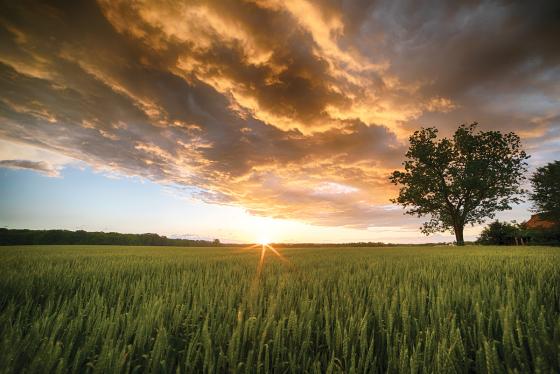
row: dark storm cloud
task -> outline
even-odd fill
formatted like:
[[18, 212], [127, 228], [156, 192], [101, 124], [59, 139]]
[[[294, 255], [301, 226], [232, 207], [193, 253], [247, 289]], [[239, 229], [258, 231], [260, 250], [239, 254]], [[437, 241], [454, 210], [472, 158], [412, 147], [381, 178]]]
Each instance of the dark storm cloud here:
[[0, 137], [53, 150], [97, 167], [168, 183], [197, 187], [198, 196], [206, 201], [242, 205], [255, 214], [302, 219], [320, 224], [364, 227], [370, 224], [396, 225], [401, 221], [400, 212], [384, 207], [393, 191], [387, 184], [387, 174], [400, 164], [408, 132], [420, 124], [444, 127], [444, 133], [461, 122], [479, 120], [486, 127], [519, 131], [528, 138], [532, 150], [546, 143], [547, 155], [554, 144], [545, 134], [557, 134], [560, 87], [556, 35], [560, 35], [557, 4], [544, 2], [534, 6], [505, 2], [434, 3], [420, 7], [415, 2], [272, 1], [126, 2], [122, 1], [9, 3], [3, 5], [0, 20]]
[[412, 79], [417, 76], [428, 77], [434, 81], [425, 87], [444, 96], [460, 96], [482, 86], [492, 86], [498, 89], [518, 88], [537, 81], [532, 79], [535, 75], [552, 68], [557, 70], [560, 59], [560, 49], [556, 46], [560, 32], [560, 3], [553, 1], [509, 2], [469, 2], [433, 2], [421, 7], [392, 7], [389, 18], [386, 7], [381, 7], [371, 15], [378, 22], [372, 22], [367, 25], [383, 28], [387, 36], [383, 48], [393, 62], [393, 69], [405, 79]]
[[[452, 127], [458, 122], [477, 120], [488, 127], [515, 130], [528, 133], [542, 133], [543, 127], [558, 126], [558, 122], [548, 121], [544, 125], [541, 120], [557, 113], [560, 95], [560, 49], [557, 44], [560, 33], [560, 3], [556, 1], [507, 2], [475, 1], [453, 2], [432, 1], [416, 7], [409, 2], [378, 2], [367, 17], [362, 17], [359, 29], [354, 27], [354, 37], [361, 50], [389, 59], [392, 63], [389, 71], [401, 78], [403, 82], [421, 82], [418, 93], [422, 96], [436, 95], [448, 98], [458, 106], [454, 113], [424, 113], [424, 119], [409, 121], [408, 129], [420, 123], [425, 125], [436, 119], [439, 126], [445, 126], [445, 120]], [[383, 35], [380, 39], [371, 39], [370, 35]]]

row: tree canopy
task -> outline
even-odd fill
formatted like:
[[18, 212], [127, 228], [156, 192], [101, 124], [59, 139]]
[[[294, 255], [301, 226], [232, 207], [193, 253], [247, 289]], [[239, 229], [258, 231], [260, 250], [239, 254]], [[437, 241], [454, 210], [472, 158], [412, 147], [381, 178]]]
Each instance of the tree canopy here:
[[423, 128], [417, 131], [409, 138], [410, 146], [403, 163], [404, 171], [394, 171], [390, 177], [391, 182], [400, 187], [398, 198], [390, 200], [406, 208], [406, 214], [430, 218], [421, 228], [423, 233], [428, 234], [440, 231], [450, 231], [455, 233], [457, 245], [464, 245], [463, 233], [465, 224], [481, 224], [488, 218], [494, 218], [495, 212], [511, 209], [511, 204], [521, 202], [521, 195], [524, 191], [521, 187], [527, 165], [525, 161], [528, 157], [522, 148], [519, 136], [512, 132], [504, 134], [498, 131], [477, 131], [478, 123], [462, 125], [457, 129], [452, 138], [438, 138], [438, 130], [434, 128]]
[[560, 221], [560, 161], [554, 161], [542, 167], [538, 168], [531, 178], [531, 182], [533, 190], [529, 197], [533, 203], [533, 209], [543, 218], [555, 221]]

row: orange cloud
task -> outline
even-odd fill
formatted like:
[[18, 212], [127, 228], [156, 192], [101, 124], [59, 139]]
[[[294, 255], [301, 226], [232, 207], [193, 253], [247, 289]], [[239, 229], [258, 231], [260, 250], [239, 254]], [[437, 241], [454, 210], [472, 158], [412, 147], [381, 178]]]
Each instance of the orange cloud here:
[[[520, 132], [530, 139], [530, 146], [537, 151], [539, 144], [546, 144], [548, 159], [554, 155], [552, 140], [559, 129], [557, 49], [546, 31], [559, 27], [545, 17], [548, 5], [517, 22], [519, 14], [528, 14], [521, 4], [507, 4], [500, 8], [484, 1], [478, 6], [500, 15], [490, 24], [473, 5], [440, 4], [441, 13], [429, 8], [416, 13], [414, 4], [302, 1], [195, 1], [186, 3], [143, 1], [102, 1], [64, 8], [38, 3], [31, 7], [13, 4], [3, 9], [0, 25], [0, 139], [29, 144], [86, 162], [95, 167], [180, 186], [194, 186], [197, 198], [214, 203], [242, 206], [254, 214], [304, 220], [311, 223], [360, 227], [405, 224], [400, 212], [386, 206], [395, 189], [387, 183], [387, 175], [401, 164], [408, 134], [419, 126], [436, 125], [448, 132], [460, 123], [478, 120], [483, 126]], [[26, 164], [16, 157], [8, 157], [9, 165], [48, 170], [44, 164]], [[500, 25], [499, 44], [480, 35]]]

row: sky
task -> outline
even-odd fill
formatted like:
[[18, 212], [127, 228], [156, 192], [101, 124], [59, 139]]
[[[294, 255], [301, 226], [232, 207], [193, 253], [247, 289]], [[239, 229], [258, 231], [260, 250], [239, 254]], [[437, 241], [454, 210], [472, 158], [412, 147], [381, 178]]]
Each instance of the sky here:
[[[482, 129], [519, 133], [530, 157], [530, 170], [560, 157], [560, 3], [556, 1], [377, 1], [347, 0], [147, 1], [48, 1], [6, 2], [0, 5], [0, 226], [12, 228], [56, 228], [132, 232], [155, 232], [166, 235], [240, 242], [259, 240], [310, 242], [378, 241], [397, 242], [452, 241], [450, 233], [426, 237], [417, 230], [423, 220], [404, 215], [402, 209], [389, 203], [398, 191], [386, 177], [401, 166], [410, 134], [421, 127], [435, 126], [447, 137], [461, 124], [477, 121]], [[531, 217], [527, 202], [497, 217], [522, 221]], [[474, 239], [481, 227], [467, 228], [466, 239]]]

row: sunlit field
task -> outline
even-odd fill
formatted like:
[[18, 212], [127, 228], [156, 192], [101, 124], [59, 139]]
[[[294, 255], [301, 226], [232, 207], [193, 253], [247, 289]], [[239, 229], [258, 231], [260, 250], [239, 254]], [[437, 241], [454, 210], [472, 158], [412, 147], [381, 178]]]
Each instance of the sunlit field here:
[[283, 258], [268, 250], [261, 265], [261, 249], [85, 246], [0, 247], [0, 372], [234, 372], [238, 373], [333, 372], [359, 373], [382, 372], [560, 372], [560, 249], [541, 247], [411, 247], [383, 248], [277, 249]]

